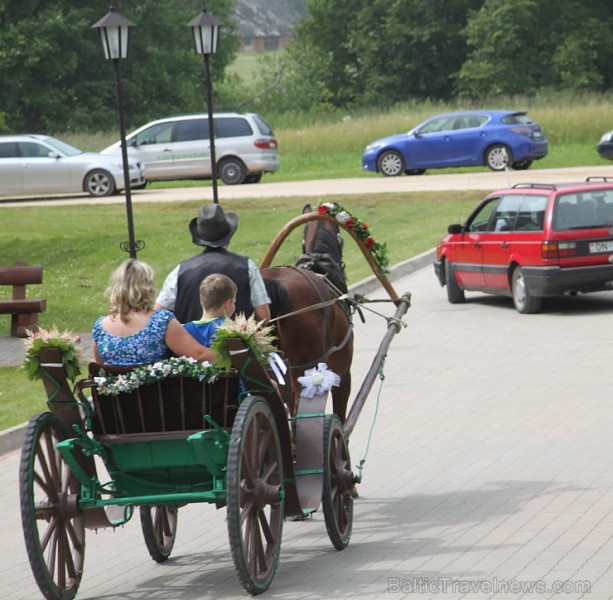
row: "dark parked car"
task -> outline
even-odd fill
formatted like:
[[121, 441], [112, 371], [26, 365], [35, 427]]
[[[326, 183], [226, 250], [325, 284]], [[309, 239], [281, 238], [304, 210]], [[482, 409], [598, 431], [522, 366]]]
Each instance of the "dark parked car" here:
[[613, 160], [613, 130], [607, 132], [603, 134], [597, 146], [597, 150], [600, 156], [605, 159]]
[[441, 285], [447, 287], [448, 300], [452, 303], [465, 302], [465, 291], [480, 291], [512, 297], [516, 308], [521, 313], [533, 313], [539, 311], [543, 297], [582, 293], [613, 289], [613, 178], [599, 177], [575, 184], [521, 184], [489, 194], [475, 209], [464, 224], [449, 225], [447, 236], [437, 245], [434, 269]]
[[545, 157], [548, 151], [548, 143], [541, 128], [524, 112], [495, 110], [457, 112], [439, 115], [431, 118], [407, 133], [395, 135], [375, 141], [367, 146], [362, 159], [363, 170], [379, 172], [386, 176], [397, 176], [402, 174], [419, 175], [431, 168], [463, 167], [484, 165], [495, 171], [501, 171], [508, 167], [519, 170], [529, 168], [533, 161]]

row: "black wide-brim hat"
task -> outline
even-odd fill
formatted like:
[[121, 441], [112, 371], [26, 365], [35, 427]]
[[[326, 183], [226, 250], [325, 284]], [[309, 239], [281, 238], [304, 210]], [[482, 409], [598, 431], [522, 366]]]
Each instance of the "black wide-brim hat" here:
[[206, 246], [215, 248], [227, 246], [238, 226], [238, 217], [236, 213], [230, 212], [224, 213], [223, 209], [217, 204], [208, 204], [201, 207], [197, 218], [192, 219], [189, 224], [189, 228], [192, 236], [193, 243], [200, 246]]

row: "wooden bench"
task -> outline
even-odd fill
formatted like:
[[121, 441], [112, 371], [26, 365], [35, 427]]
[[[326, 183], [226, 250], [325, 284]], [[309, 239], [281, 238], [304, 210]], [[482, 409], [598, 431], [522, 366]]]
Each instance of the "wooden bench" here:
[[26, 284], [42, 284], [43, 270], [42, 266], [30, 266], [22, 262], [17, 262], [14, 266], [6, 267], [0, 267], [0, 285], [13, 285], [12, 299], [6, 300], [0, 300], [0, 314], [11, 314], [11, 327], [10, 334], [14, 337], [25, 337], [28, 330], [35, 332], [38, 328], [38, 313], [46, 311], [46, 299], [26, 299]]

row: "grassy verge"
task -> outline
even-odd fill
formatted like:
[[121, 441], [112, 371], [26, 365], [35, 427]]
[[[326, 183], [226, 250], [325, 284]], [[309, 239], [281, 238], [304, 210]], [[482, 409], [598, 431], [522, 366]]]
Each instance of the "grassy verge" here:
[[[125, 239], [125, 211], [122, 205], [101, 206], [2, 208], [3, 225], [9, 234], [0, 238], [0, 254], [5, 265], [20, 260], [44, 266], [44, 284], [30, 287], [30, 296], [47, 298], [47, 310], [39, 319], [45, 329], [55, 325], [61, 330], [90, 331], [95, 319], [108, 310], [104, 293], [111, 272], [127, 256], [117, 248], [119, 241]], [[440, 239], [448, 223], [461, 221], [482, 194], [473, 191], [450, 194], [428, 193], [343, 196], [335, 199], [369, 225], [376, 240], [387, 243], [391, 262], [396, 263], [429, 249]], [[160, 287], [166, 274], [181, 260], [198, 252], [188, 235], [187, 224], [197, 213], [200, 202], [184, 203], [138, 204], [135, 210], [136, 237], [146, 240], [146, 246], [138, 257], [152, 265], [156, 273], [156, 284]], [[259, 262], [273, 238], [290, 219], [300, 214], [306, 202], [318, 203], [315, 198], [305, 197], [249, 201], [233, 201], [225, 204], [226, 210], [235, 210], [240, 216], [240, 224], [231, 246], [234, 251], [247, 254]], [[22, 422], [44, 407], [44, 394], [40, 382], [28, 383], [24, 372], [11, 368], [0, 368], [0, 429]], [[354, 283], [372, 273], [358, 249], [349, 239], [345, 246], [345, 258], [349, 283]], [[301, 251], [300, 231], [296, 230], [282, 246], [274, 264], [292, 264]], [[4, 316], [0, 320], [0, 330], [8, 333], [10, 320]]]

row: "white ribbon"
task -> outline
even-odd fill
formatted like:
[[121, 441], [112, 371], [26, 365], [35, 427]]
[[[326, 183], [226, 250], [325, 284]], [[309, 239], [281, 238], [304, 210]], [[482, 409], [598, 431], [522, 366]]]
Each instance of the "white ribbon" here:
[[334, 386], [339, 386], [340, 382], [340, 376], [327, 368], [327, 363], [318, 363], [317, 367], [305, 371], [305, 376], [298, 377], [298, 381], [303, 387], [300, 397], [312, 398], [316, 395], [322, 394], [328, 391]]
[[285, 380], [283, 376], [287, 370], [287, 366], [278, 354], [273, 352], [269, 356], [269, 365], [276, 377], [279, 384], [281, 385], [285, 385]]

